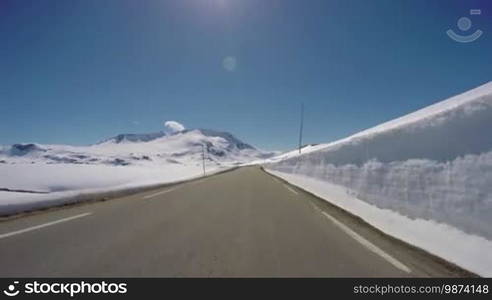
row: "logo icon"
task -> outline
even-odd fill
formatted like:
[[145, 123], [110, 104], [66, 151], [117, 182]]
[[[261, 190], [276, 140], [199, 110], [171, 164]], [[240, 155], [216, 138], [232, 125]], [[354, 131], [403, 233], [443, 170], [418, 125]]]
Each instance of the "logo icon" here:
[[[483, 33], [480, 29], [472, 33], [467, 35], [465, 33], [472, 27], [472, 22], [470, 18], [466, 17], [461, 17], [457, 22], [457, 26], [463, 33], [463, 34], [459, 34], [455, 32], [451, 29], [447, 30], [446, 32], [449, 37], [457, 42], [464, 43], [469, 43], [474, 41], [478, 39]], [[470, 15], [481, 15], [481, 9], [470, 9]]]
[[19, 281], [14, 281], [14, 284], [10, 284], [7, 289], [3, 291], [5, 295], [10, 296], [8, 297], [17, 296], [19, 293], [18, 289], [17, 291], [15, 285], [19, 283]]

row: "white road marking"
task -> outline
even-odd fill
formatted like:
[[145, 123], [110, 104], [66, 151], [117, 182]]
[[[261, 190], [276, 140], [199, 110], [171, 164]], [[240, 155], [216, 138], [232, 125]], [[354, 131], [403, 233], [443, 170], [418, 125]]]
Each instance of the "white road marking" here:
[[287, 185], [285, 183], [284, 185], [288, 190], [297, 195], [298, 195], [298, 192], [293, 189]]
[[181, 187], [182, 186], [177, 186], [179, 187], [176, 187], [162, 191], [149, 195], [143, 197], [143, 199], [149, 199], [154, 197], [160, 195], [173, 191]]
[[282, 183], [280, 180], [275, 177], [272, 176], [273, 180], [274, 180], [279, 183]]
[[85, 213], [70, 217], [69, 217], [55, 221], [50, 222], [35, 226], [11, 232], [10, 233], [0, 234], [0, 239], [6, 238], [9, 237], [27, 232], [35, 230], [54, 225], [61, 223], [84, 217], [93, 214], [91, 213]]
[[331, 221], [346, 233], [364, 246], [371, 251], [377, 254], [386, 260], [397, 268], [405, 272], [409, 273], [412, 271], [408, 267], [390, 255], [388, 254], [378, 247], [352, 230], [348, 227], [333, 217], [325, 212], [322, 212], [324, 216], [331, 220]]

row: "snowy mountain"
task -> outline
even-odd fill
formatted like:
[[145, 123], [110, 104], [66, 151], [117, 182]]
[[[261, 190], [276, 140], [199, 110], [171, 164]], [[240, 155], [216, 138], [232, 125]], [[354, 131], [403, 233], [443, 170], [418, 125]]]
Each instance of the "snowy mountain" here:
[[34, 163], [57, 164], [100, 164], [124, 166], [132, 165], [167, 164], [185, 164], [201, 162], [204, 150], [206, 160], [210, 163], [221, 165], [241, 164], [252, 160], [270, 157], [274, 153], [264, 152], [256, 149], [252, 146], [241, 141], [229, 133], [205, 129], [196, 129], [194, 130], [185, 130], [171, 133], [161, 132], [142, 134], [121, 134], [90, 146], [45, 145], [35, 144], [18, 144], [0, 147], [0, 162], [10, 164]]
[[119, 143], [126, 142], [146, 142], [154, 140], [166, 136], [166, 133], [163, 131], [154, 133], [138, 134], [120, 134], [114, 137], [112, 137], [100, 143], [109, 142]]

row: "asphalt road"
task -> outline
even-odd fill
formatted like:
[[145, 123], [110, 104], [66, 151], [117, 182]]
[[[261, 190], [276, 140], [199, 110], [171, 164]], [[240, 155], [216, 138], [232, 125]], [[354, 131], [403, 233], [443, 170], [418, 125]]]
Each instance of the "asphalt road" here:
[[352, 216], [307, 193], [286, 184], [256, 167], [247, 167], [198, 180], [103, 202], [92, 203], [42, 212], [0, 222], [0, 277], [7, 277], [162, 277], [248, 277], [252, 276], [327, 277], [385, 277], [458, 276], [462, 274], [447, 264], [421, 251], [384, 235]]

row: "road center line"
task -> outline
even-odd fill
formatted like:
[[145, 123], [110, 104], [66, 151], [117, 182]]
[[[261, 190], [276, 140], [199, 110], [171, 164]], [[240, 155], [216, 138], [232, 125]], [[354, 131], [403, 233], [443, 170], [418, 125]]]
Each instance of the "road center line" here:
[[179, 186], [177, 187], [176, 187], [162, 191], [149, 195], [143, 197], [143, 199], [149, 199], [154, 197], [160, 195], [170, 192], [179, 188], [181, 187]]
[[284, 185], [288, 190], [297, 195], [298, 195], [298, 192], [293, 189], [287, 185], [285, 183]]
[[326, 217], [346, 233], [361, 244], [371, 251], [377, 254], [386, 260], [397, 268], [405, 272], [409, 273], [412, 271], [408, 267], [375, 245], [355, 232], [345, 225], [330, 215], [325, 212], [322, 212], [325, 217]]
[[11, 232], [10, 233], [0, 234], [0, 239], [6, 238], [9, 237], [27, 232], [39, 229], [46, 227], [73, 220], [87, 216], [93, 214], [91, 213], [84, 213], [74, 216], [65, 218], [58, 220], [27, 228]]

